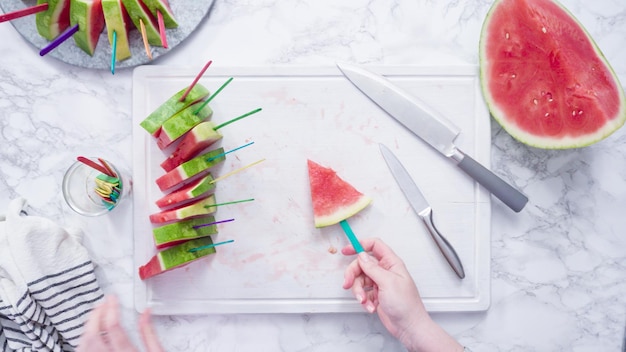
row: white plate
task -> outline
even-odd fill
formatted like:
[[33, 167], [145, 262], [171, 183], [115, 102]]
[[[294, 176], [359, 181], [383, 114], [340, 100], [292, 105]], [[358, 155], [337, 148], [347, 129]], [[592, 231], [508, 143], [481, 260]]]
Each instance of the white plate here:
[[[235, 78], [211, 103], [214, 122], [221, 123], [261, 106], [263, 111], [223, 128], [224, 139], [218, 144], [228, 150], [252, 141], [256, 143], [232, 154], [213, 173], [218, 176], [264, 158], [264, 162], [217, 182], [217, 203], [255, 197], [254, 202], [219, 207], [216, 216], [218, 220], [235, 218], [234, 222], [220, 225], [216, 241], [235, 239], [234, 243], [217, 248], [217, 254], [145, 281], [135, 278], [136, 309], [151, 306], [155, 314], [359, 312], [361, 308], [349, 292], [342, 289], [343, 271], [351, 260], [338, 251], [349, 242], [338, 225], [316, 230], [313, 225], [306, 161], [310, 159], [335, 170], [342, 178], [374, 199], [370, 206], [349, 220], [358, 238], [380, 236], [404, 259], [419, 287], [428, 311], [476, 311], [488, 309], [490, 299], [490, 196], [456, 167], [384, 113], [345, 79], [335, 67], [302, 67], [224, 68], [209, 69], [200, 82], [213, 92], [230, 77]], [[163, 195], [155, 185], [155, 179], [164, 173], [158, 165], [167, 155], [156, 147], [155, 141], [138, 125], [141, 120], [173, 94], [192, 82], [197, 70], [144, 66], [135, 69], [133, 78], [134, 210], [135, 266], [145, 264], [155, 252], [148, 215], [158, 211], [154, 201]], [[380, 72], [439, 109], [463, 130], [457, 142], [460, 148], [488, 167], [490, 158], [490, 118], [480, 93], [476, 67], [386, 67], [370, 69]], [[380, 154], [378, 142], [388, 145], [405, 165], [433, 207], [436, 225], [457, 250], [466, 270], [466, 278], [460, 281], [450, 268], [399, 189]]]
[[[214, 0], [173, 0], [169, 2], [179, 26], [174, 29], [167, 29], [168, 48], [156, 47], [150, 47], [153, 59], [166, 54], [172, 50], [187, 38], [205, 18], [209, 12]], [[93, 57], [89, 55], [76, 46], [73, 39], [69, 39], [46, 55], [51, 56], [63, 62], [77, 66], [98, 69], [110, 69], [111, 63], [111, 50], [105, 29], [101, 35]], [[129, 34], [129, 39], [132, 56], [128, 59], [116, 62], [116, 69], [120, 69], [140, 65], [151, 61], [146, 54], [140, 32], [134, 28]], [[16, 30], [29, 42], [39, 50], [50, 43], [37, 32], [34, 14], [11, 21]], [[11, 12], [36, 5], [37, 1], [33, 0], [16, 1], [12, 0], [0, 1], [0, 7], [5, 14]]]

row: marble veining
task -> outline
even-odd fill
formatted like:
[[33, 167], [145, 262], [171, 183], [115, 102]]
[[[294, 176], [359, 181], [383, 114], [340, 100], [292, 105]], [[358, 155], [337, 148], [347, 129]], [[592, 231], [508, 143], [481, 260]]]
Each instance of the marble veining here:
[[[521, 214], [515, 214], [496, 200], [492, 204], [492, 305], [487, 312], [435, 314], [435, 319], [472, 351], [621, 351], [626, 323], [626, 216], [626, 129], [622, 129], [591, 147], [564, 151], [539, 150], [518, 143], [492, 121], [492, 169], [524, 191], [532, 201]], [[131, 137], [132, 69], [119, 69], [113, 77], [108, 71], [78, 68], [38, 54], [7, 22], [0, 24], [0, 170], [0, 211], [5, 209], [10, 199], [20, 196], [28, 198], [31, 213], [50, 217], [69, 227], [80, 227], [85, 233], [85, 243], [92, 254], [103, 290], [120, 296], [126, 328], [134, 330], [136, 320], [133, 303], [132, 217], [123, 208], [108, 220], [79, 217], [63, 201], [60, 188], [63, 173], [76, 155], [98, 154], [129, 166], [132, 162]], [[492, 1], [482, 0], [457, 0], [444, 2], [431, 0], [279, 1], [216, 0], [209, 16], [191, 36], [170, 53], [155, 60], [151, 64], [200, 68], [210, 58], [219, 66], [296, 65], [332, 65], [336, 61], [383, 65], [422, 65], [477, 64], [480, 27]], [[402, 346], [386, 332], [376, 317], [363, 314], [228, 315], [154, 317], [157, 329], [167, 351], [402, 351]], [[599, 45], [623, 84], [626, 80], [626, 2], [619, 0], [565, 0], [561, 2], [580, 20]]]

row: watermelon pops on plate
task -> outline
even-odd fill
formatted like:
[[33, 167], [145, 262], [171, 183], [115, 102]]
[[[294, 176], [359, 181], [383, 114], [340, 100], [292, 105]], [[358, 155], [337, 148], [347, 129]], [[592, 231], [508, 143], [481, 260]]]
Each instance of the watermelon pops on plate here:
[[216, 189], [214, 179], [210, 173], [204, 177], [199, 179], [180, 189], [170, 193], [157, 200], [156, 204], [160, 209], [164, 209], [172, 207], [177, 207], [182, 205], [210, 195]]
[[207, 215], [205, 216], [184, 220], [154, 228], [153, 233], [154, 242], [157, 249], [162, 249], [176, 245], [186, 241], [208, 236], [218, 233], [217, 224], [213, 215]]
[[199, 155], [188, 161], [178, 166], [157, 179], [156, 183], [160, 190], [164, 191], [182, 186], [191, 181], [197, 177], [201, 177], [209, 173], [210, 169], [219, 163], [225, 160], [225, 156], [224, 149], [220, 147], [203, 154]]

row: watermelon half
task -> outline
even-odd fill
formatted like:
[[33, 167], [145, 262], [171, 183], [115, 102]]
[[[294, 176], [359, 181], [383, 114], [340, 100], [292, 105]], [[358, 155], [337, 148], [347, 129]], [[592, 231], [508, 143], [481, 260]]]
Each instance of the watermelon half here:
[[334, 170], [322, 166], [308, 159], [308, 166], [311, 196], [312, 200], [315, 226], [317, 228], [333, 225], [354, 215], [366, 207], [371, 203], [371, 198], [363, 194], [339, 177]]
[[603, 54], [583, 27], [562, 5], [552, 0], [495, 0], [483, 25], [480, 42], [480, 77], [483, 94], [493, 117], [510, 134], [519, 141], [538, 148], [559, 149], [582, 147], [602, 140], [621, 127], [626, 120], [626, 98], [618, 79]]

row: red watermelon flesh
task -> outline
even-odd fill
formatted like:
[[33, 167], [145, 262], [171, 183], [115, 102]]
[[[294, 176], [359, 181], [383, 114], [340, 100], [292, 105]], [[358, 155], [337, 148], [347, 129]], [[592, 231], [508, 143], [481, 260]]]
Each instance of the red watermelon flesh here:
[[320, 165], [308, 159], [308, 168], [315, 227], [319, 228], [335, 224], [352, 216], [359, 212], [371, 203], [371, 199], [357, 190], [351, 185], [339, 177], [334, 170]]
[[216, 210], [215, 204], [215, 197], [213, 194], [208, 197], [197, 201], [171, 210], [164, 211], [150, 215], [150, 221], [154, 224], [163, 224], [185, 219], [214, 214]]
[[148, 263], [140, 267], [138, 271], [141, 281], [171, 270], [182, 267], [194, 261], [212, 254], [216, 253], [215, 247], [206, 248], [190, 253], [190, 249], [196, 248], [213, 244], [211, 237], [203, 237], [203, 238], [187, 241], [164, 250], [158, 253], [150, 259]]
[[104, 29], [105, 24], [101, 0], [71, 0], [70, 7], [70, 23], [72, 26], [78, 24], [78, 31], [73, 35], [76, 45], [88, 54], [93, 55], [95, 51], [100, 35]]
[[606, 137], [622, 126], [626, 120], [626, 100], [620, 83], [600, 50], [582, 26], [569, 12], [553, 0], [498, 0], [493, 5], [484, 23], [480, 45], [480, 60], [482, 89], [492, 115], [511, 135], [522, 142], [536, 147], [560, 149], [584, 146], [594, 143]]
[[53, 40], [69, 27], [70, 23], [70, 0], [38, 0], [37, 4], [47, 3], [49, 8], [45, 11], [39, 12], [35, 15], [35, 21], [38, 32], [41, 36], [48, 40]]
[[180, 165], [159, 178], [157, 178], [156, 183], [162, 192], [169, 189], [175, 189], [209, 173], [212, 167], [225, 160], [224, 150], [222, 147], [197, 156], [194, 158]]
[[215, 188], [215, 183], [213, 183], [213, 178], [211, 174], [210, 174], [193, 182], [188, 185], [161, 198], [156, 201], [157, 206], [162, 209], [170, 207], [176, 207], [195, 200], [206, 197], [214, 192]]
[[223, 137], [221, 133], [215, 129], [215, 125], [210, 121], [205, 121], [192, 128], [181, 140], [174, 151], [161, 163], [161, 167], [166, 171], [170, 171], [185, 162], [189, 160], [199, 153], [208, 148]]

